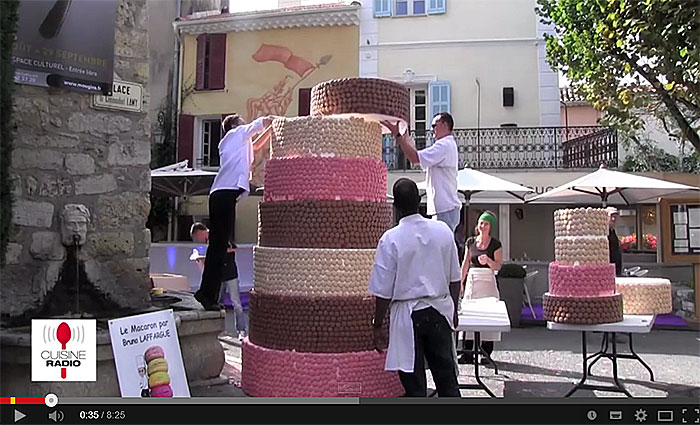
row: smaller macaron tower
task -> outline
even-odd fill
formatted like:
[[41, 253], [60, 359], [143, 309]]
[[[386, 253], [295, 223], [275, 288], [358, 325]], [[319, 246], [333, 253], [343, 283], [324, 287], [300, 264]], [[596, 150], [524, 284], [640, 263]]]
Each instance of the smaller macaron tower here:
[[148, 379], [151, 397], [173, 397], [173, 391], [170, 385], [170, 378], [168, 372], [168, 365], [163, 349], [159, 346], [152, 346], [145, 351], [144, 355], [147, 365], [149, 379]]

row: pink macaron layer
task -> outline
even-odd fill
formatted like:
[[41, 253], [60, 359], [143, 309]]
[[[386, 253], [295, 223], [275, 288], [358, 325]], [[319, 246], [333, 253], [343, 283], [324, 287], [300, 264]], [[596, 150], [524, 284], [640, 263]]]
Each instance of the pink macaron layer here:
[[337, 353], [309, 353], [275, 350], [258, 346], [245, 339], [243, 343], [242, 362], [242, 388], [249, 396], [264, 397], [398, 397], [405, 393], [397, 373], [384, 370], [385, 354], [372, 351]]
[[288, 158], [268, 160], [265, 167], [264, 188], [264, 201], [323, 200], [341, 200], [386, 202], [387, 192], [387, 170], [385, 164], [380, 160], [369, 158], [303, 158]]
[[615, 293], [615, 268], [614, 264], [593, 265], [563, 265], [553, 261], [549, 266], [549, 293], [556, 296], [587, 297], [593, 297], [610, 296]]

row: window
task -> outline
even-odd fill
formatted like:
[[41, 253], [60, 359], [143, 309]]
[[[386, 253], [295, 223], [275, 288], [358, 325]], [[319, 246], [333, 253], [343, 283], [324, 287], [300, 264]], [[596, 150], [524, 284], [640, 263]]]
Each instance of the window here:
[[391, 16], [391, 0], [374, 0], [373, 6], [374, 10], [374, 17], [384, 17]]
[[196, 90], [214, 90], [223, 89], [225, 84], [226, 34], [202, 34], [197, 37], [197, 57], [196, 80]]
[[404, 16], [408, 14], [408, 1], [406, 0], [402, 1], [398, 0], [396, 2], [396, 13], [394, 13], [398, 16]]
[[387, 17], [392, 16], [392, 12], [396, 16], [400, 16], [434, 14], [442, 14], [446, 12], [446, 0], [373, 0], [373, 9], [374, 17]]
[[427, 13], [430, 14], [441, 14], [446, 13], [446, 0], [429, 0], [428, 10]]
[[645, 206], [647, 205], [634, 208], [624, 209], [619, 209], [619, 217], [615, 225], [615, 230], [620, 242], [621, 249], [626, 252], [656, 252], [659, 227], [656, 217], [656, 206]]
[[422, 15], [426, 14], [425, 4], [425, 0], [395, 0], [395, 15], [397, 16], [418, 15]]
[[[415, 147], [419, 150], [426, 148], [427, 132], [431, 118], [427, 116], [427, 86], [410, 87], [410, 94], [411, 106], [409, 127], [414, 133]], [[396, 150], [398, 156], [397, 160], [399, 168], [408, 169], [416, 169], [420, 166], [414, 166], [410, 163], [398, 146]]]
[[221, 138], [221, 120], [217, 119], [208, 119], [202, 121], [202, 136], [201, 140], [202, 152], [202, 166], [217, 167], [220, 165], [219, 156], [218, 145]]
[[449, 82], [441, 81], [430, 82], [429, 90], [431, 118], [441, 112], [450, 112], [450, 86]]

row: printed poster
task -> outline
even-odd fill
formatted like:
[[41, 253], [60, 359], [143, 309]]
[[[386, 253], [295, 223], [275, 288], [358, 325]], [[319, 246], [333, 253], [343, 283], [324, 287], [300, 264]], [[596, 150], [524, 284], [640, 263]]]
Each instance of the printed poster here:
[[122, 397], [191, 397], [178, 338], [173, 310], [163, 310], [156, 312], [110, 320], [109, 327], [118, 378]]

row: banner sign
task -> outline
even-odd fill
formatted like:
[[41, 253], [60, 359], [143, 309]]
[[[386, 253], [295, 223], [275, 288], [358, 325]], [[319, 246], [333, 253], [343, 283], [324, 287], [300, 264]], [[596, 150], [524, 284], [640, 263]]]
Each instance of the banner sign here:
[[163, 310], [157, 312], [144, 314], [111, 320], [108, 323], [120, 390], [123, 397], [190, 397], [190, 393], [175, 324], [175, 318], [172, 310]]
[[112, 88], [117, 0], [33, 0], [20, 2], [18, 26], [13, 54], [15, 73], [14, 79], [16, 83], [48, 87], [65, 88], [71, 90], [111, 95]]

